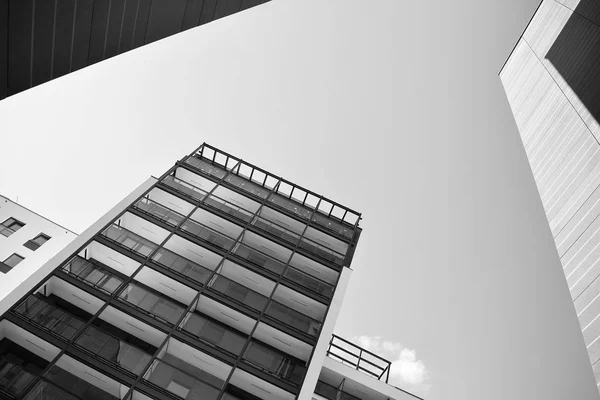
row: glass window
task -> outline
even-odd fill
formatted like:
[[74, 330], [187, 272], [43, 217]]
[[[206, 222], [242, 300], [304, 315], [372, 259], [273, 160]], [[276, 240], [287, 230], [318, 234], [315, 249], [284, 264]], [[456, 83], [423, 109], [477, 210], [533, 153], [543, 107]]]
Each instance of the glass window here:
[[30, 249], [34, 251], [36, 250], [50, 239], [50, 237], [44, 234], [40, 234], [33, 239], [26, 242], [23, 246]]
[[136, 284], [130, 284], [120, 293], [119, 297], [123, 300], [170, 324], [175, 324], [183, 314], [185, 311], [184, 307], [179, 304], [153, 292], [149, 289], [147, 289]]
[[13, 218], [8, 218], [8, 219], [4, 221], [0, 227], [0, 234], [1, 234], [7, 237], [11, 236], [12, 234], [24, 226], [25, 226], [25, 224]]
[[21, 256], [15, 253], [10, 256], [5, 260], [4, 259], [4, 264], [11, 268], [13, 268], [22, 261], [24, 260], [24, 257]]

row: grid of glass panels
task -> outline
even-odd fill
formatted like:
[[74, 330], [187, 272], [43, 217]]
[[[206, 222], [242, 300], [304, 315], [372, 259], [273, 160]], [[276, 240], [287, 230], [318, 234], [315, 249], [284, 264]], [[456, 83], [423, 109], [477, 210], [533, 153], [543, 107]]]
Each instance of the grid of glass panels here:
[[[338, 273], [332, 265], [342, 265], [348, 245], [334, 233], [311, 229], [308, 224], [319, 213], [318, 204], [298, 204], [294, 196], [280, 202], [279, 181], [260, 171], [246, 171], [238, 161], [208, 162], [203, 156], [188, 158], [187, 162], [195, 171], [177, 175], [177, 168], [97, 236], [89, 246], [60, 267], [45, 285], [16, 306], [11, 312], [16, 318], [81, 351], [137, 380], [139, 386], [129, 385], [124, 392], [101, 393], [89, 388], [81, 392], [56, 385], [66, 376], [55, 364], [42, 376], [24, 378], [26, 398], [49, 396], [62, 398], [135, 398], [134, 393], [147, 392], [144, 385], [179, 398], [228, 398], [243, 392], [244, 388], [230, 386], [231, 374], [222, 374], [178, 352], [171, 341], [176, 338], [190, 344], [198, 359], [219, 359], [225, 371], [242, 362], [257, 369], [257, 386], [284, 383], [281, 387], [294, 393], [303, 380], [310, 351], [319, 334], [327, 307], [334, 292]], [[287, 340], [303, 343], [294, 354], [282, 340], [259, 339], [248, 336], [254, 325], [264, 322]], [[216, 302], [220, 311], [212, 313], [208, 302]], [[305, 222], [289, 217], [289, 210], [301, 216]], [[201, 210], [209, 213], [207, 218], [198, 215]], [[230, 188], [239, 188], [243, 195]]]

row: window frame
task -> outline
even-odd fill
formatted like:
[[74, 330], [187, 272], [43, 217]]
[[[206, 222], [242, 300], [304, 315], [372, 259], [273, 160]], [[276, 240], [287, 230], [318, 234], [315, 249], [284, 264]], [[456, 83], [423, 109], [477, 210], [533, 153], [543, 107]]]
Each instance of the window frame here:
[[[38, 235], [24, 243], [23, 246], [33, 251], [37, 250], [39, 248], [50, 240], [52, 238], [48, 235], [43, 233], [39, 233]], [[40, 244], [41, 243], [39, 243], [35, 241], [41, 238], [45, 238], [44, 242]]]
[[[5, 260], [1, 263], [11, 268], [12, 269], [25, 259], [26, 258], [22, 256], [17, 253], [13, 253], [5, 259]], [[15, 264], [13, 265], [8, 264], [7, 262], [10, 258], [15, 257], [15, 256], [21, 259]]]
[[[20, 229], [22, 228], [27, 224], [13, 217], [10, 217], [0, 224], [0, 234], [6, 237], [9, 237]], [[19, 225], [17, 229], [12, 228], [16, 225]], [[12, 222], [8, 224], [7, 223], [12, 220]], [[7, 236], [6, 232], [10, 232]]]

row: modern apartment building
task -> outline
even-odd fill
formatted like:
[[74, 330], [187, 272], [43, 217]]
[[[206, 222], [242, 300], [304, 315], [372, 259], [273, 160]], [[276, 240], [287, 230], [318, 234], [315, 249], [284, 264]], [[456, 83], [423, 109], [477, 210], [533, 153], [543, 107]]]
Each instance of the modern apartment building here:
[[0, 0], [0, 61], [0, 100], [4, 98], [93, 64], [180, 32], [253, 7], [270, 0], [42, 0]]
[[592, 0], [543, 0], [500, 73], [501, 79], [523, 142], [563, 267], [565, 276], [579, 321], [597, 384], [600, 385], [600, 159], [600, 2]]
[[77, 236], [75, 233], [41, 216], [6, 197], [0, 195], [0, 303], [1, 305], [5, 296], [11, 293], [23, 282], [31, 277], [41, 267]]
[[150, 178], [12, 291], [10, 297], [0, 302], [0, 399], [62, 399], [101, 400], [116, 399], [291, 400], [296, 399], [405, 400], [418, 398], [387, 383], [391, 363], [332, 334], [351, 272], [350, 265], [361, 233], [359, 213], [204, 143], [157, 179]]

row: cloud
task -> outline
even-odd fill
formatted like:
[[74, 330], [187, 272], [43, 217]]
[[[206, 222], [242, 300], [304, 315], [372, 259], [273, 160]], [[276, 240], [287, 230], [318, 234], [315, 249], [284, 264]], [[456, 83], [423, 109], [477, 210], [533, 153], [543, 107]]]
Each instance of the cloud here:
[[357, 336], [352, 341], [361, 347], [389, 360], [392, 362], [391, 366], [389, 383], [403, 389], [419, 395], [423, 395], [427, 393], [431, 385], [428, 381], [429, 380], [428, 371], [423, 361], [417, 359], [415, 350], [403, 347], [399, 342], [385, 340], [380, 336]]

